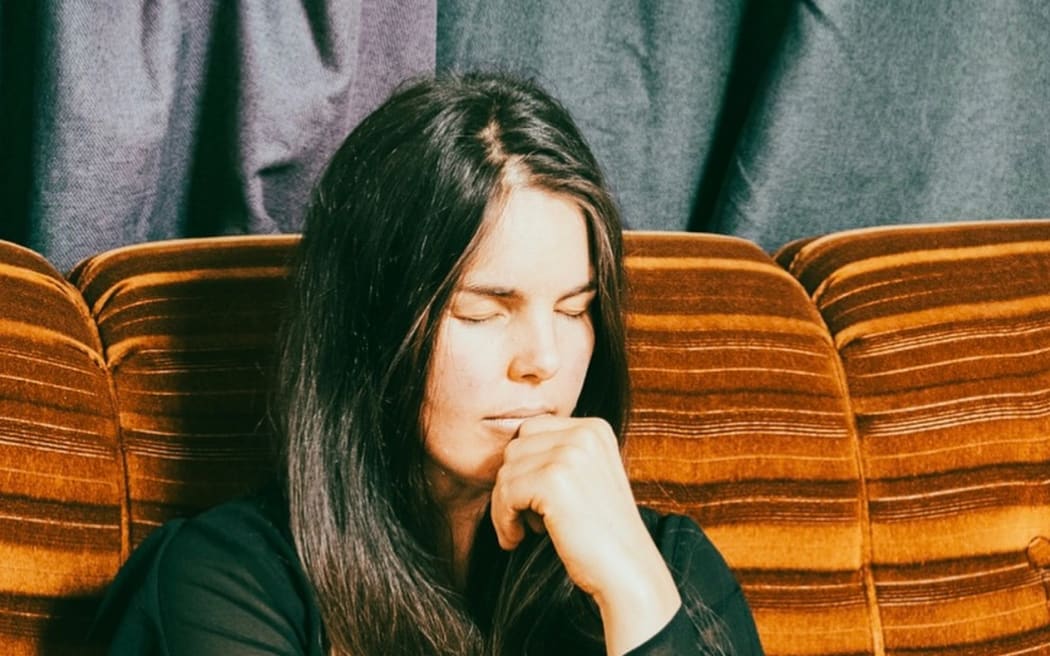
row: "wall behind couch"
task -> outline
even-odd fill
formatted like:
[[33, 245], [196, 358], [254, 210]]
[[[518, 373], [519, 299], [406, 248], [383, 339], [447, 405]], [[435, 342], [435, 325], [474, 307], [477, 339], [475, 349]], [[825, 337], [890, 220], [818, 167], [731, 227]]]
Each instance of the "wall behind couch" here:
[[536, 76], [565, 101], [592, 142], [634, 228], [713, 231], [744, 236], [769, 249], [798, 236], [877, 224], [1050, 215], [1050, 5], [1040, 0], [853, 3], [811, 0], [520, 2], [509, 0], [327, 0], [59, 2], [0, 2], [0, 237], [28, 245], [66, 269], [88, 254], [127, 243], [181, 236], [295, 231], [312, 180], [341, 137], [404, 76], [436, 69], [497, 65]]

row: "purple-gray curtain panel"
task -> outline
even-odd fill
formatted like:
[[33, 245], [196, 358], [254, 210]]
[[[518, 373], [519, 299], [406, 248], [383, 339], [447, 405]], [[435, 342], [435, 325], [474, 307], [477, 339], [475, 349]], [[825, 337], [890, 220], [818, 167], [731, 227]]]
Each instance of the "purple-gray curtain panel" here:
[[404, 77], [437, 69], [501, 68], [537, 77], [573, 111], [604, 166], [632, 229], [712, 231], [748, 237], [770, 250], [794, 238], [846, 228], [888, 224], [1050, 216], [1050, 5], [1041, 0], [997, 2], [983, 0], [858, 2], [798, 0], [564, 2], [560, 0], [330, 0], [50, 2], [0, 2], [0, 163], [0, 237], [27, 244], [65, 269], [88, 254], [127, 243], [178, 236], [298, 230], [311, 182], [346, 132]]
[[4, 127], [3, 237], [31, 246], [62, 269], [95, 252], [124, 244], [183, 236], [296, 231], [313, 180], [349, 129], [405, 77], [434, 70], [436, 19], [434, 0], [259, 0], [163, 0], [61, 1], [14, 0], [0, 4], [3, 31], [0, 87], [3, 97]]

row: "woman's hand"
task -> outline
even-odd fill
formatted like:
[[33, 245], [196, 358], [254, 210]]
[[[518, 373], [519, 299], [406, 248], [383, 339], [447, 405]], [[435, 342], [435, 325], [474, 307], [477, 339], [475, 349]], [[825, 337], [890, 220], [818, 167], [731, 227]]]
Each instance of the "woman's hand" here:
[[602, 616], [608, 654], [623, 654], [658, 632], [674, 615], [682, 603], [673, 580], [638, 511], [611, 427], [603, 419], [543, 416], [528, 419], [521, 424], [516, 438], [508, 444], [493, 488], [491, 516], [502, 548], [514, 549], [525, 537], [526, 523], [534, 530], [547, 532], [572, 581], [595, 599]]

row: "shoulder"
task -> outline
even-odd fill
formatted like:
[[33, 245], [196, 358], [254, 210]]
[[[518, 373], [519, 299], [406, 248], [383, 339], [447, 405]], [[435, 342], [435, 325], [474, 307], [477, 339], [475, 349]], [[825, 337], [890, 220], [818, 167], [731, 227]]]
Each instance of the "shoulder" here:
[[174, 653], [253, 653], [244, 650], [244, 645], [257, 645], [267, 653], [295, 654], [312, 652], [309, 646], [316, 642], [320, 625], [312, 598], [281, 513], [269, 495], [225, 503], [191, 519], [174, 521], [159, 529], [138, 549], [121, 572], [110, 594], [119, 596], [122, 587], [128, 600], [116, 632], [117, 643], [140, 645], [145, 641], [161, 645], [163, 651]]
[[172, 575], [198, 575], [213, 569], [229, 573], [222, 576], [228, 579], [233, 573], [265, 578], [293, 579], [300, 570], [294, 548], [276, 501], [267, 495], [242, 499], [221, 504], [193, 518], [165, 525], [161, 530], [160, 544], [156, 548], [158, 573], [166, 579]]

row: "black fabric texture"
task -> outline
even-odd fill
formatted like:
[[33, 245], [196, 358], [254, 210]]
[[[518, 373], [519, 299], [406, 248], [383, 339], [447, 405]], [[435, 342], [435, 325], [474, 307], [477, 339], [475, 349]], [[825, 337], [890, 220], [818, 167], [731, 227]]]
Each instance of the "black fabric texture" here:
[[[172, 521], [153, 533], [133, 554], [110, 588], [95, 627], [95, 637], [109, 642], [109, 654], [258, 656], [264, 654], [322, 656], [326, 651], [320, 616], [292, 544], [283, 505], [273, 492], [226, 503], [192, 519]], [[717, 620], [708, 627], [732, 645], [732, 653], [744, 656], [762, 653], [752, 617], [739, 586], [715, 547], [692, 520], [675, 515], [661, 516], [643, 509], [643, 516], [680, 587], [691, 587], [712, 610]], [[687, 655], [705, 653], [698, 646], [698, 624], [682, 609], [660, 632], [631, 652], [629, 656]]]

